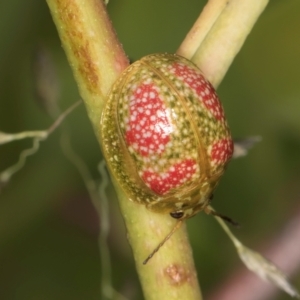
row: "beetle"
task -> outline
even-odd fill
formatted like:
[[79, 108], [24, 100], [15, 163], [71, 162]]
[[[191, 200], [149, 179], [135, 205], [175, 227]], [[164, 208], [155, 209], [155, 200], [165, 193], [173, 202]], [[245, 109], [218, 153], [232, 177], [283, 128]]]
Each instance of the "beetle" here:
[[158, 213], [169, 214], [174, 218], [182, 221], [194, 215], [203, 210], [207, 213], [217, 214], [209, 205], [214, 191], [233, 153], [233, 142], [222, 105], [213, 87], [197, 66], [190, 61], [178, 55], [165, 53], [148, 55], [130, 65], [121, 75], [112, 88], [107, 98], [101, 118], [101, 140], [103, 152], [109, 168], [122, 188], [131, 200], [145, 205], [147, 209]]

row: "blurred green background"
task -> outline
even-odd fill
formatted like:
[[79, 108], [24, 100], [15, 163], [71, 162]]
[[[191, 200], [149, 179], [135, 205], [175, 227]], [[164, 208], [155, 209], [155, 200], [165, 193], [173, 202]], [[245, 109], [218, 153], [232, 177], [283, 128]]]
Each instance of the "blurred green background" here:
[[[269, 5], [257, 23], [218, 90], [223, 103], [232, 132], [235, 137], [261, 135], [263, 139], [248, 156], [232, 162], [217, 191], [214, 200], [215, 208], [239, 221], [242, 225], [241, 229], [235, 232], [246, 244], [256, 249], [266, 247], [273, 237], [277, 236], [292, 217], [300, 211], [300, 64], [300, 2], [296, 0], [271, 0]], [[59, 143], [60, 135], [59, 129], [46, 141], [42, 143], [40, 151], [28, 160], [27, 164], [0, 193], [0, 300], [65, 299], [100, 299], [99, 290], [101, 271], [97, 242], [98, 220], [82, 180], [74, 166], [63, 156]], [[32, 54], [37, 44], [43, 44], [51, 53], [56, 66], [60, 85], [60, 107], [65, 109], [79, 98], [77, 90], [45, 1], [35, 0], [0, 1], [0, 131], [13, 132], [48, 128], [53, 120], [40, 109], [33, 93]], [[205, 1], [190, 0], [186, 1], [173, 0], [155, 1], [111, 0], [108, 9], [114, 25], [126, 52], [132, 61], [153, 52], [175, 52], [204, 5]], [[211, 217], [200, 214], [187, 222], [202, 289], [205, 296], [216, 289], [237, 268], [243, 268], [229, 240]], [[113, 283], [116, 289], [131, 299], [142, 299], [131, 252], [126, 240], [123, 222], [119, 214], [117, 201], [113, 199], [110, 203], [111, 232], [109, 243], [113, 269]], [[67, 120], [73, 146], [86, 162], [95, 178], [99, 177], [96, 166], [102, 157], [84, 108], [80, 106]], [[0, 171], [16, 162], [21, 150], [31, 145], [29, 139], [0, 146]], [[300, 271], [292, 280], [300, 290]], [[285, 294], [279, 293], [275, 299], [290, 299]]]

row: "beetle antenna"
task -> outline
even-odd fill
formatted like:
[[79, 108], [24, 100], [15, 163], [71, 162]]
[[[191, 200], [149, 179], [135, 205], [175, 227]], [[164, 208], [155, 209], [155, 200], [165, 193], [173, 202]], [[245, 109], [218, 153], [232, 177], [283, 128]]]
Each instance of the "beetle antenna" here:
[[221, 218], [232, 225], [236, 227], [240, 227], [240, 224], [229, 217], [225, 215], [221, 214], [217, 212], [212, 208], [209, 205], [206, 209], [205, 207], [205, 212], [208, 214], [210, 214], [214, 216], [220, 217]]
[[169, 240], [170, 238], [174, 233], [176, 231], [180, 228], [183, 222], [183, 220], [179, 220], [175, 225], [168, 235], [164, 238], [152, 252], [144, 261], [143, 264], [146, 265], [149, 260], [154, 256], [165, 243], [165, 242]]

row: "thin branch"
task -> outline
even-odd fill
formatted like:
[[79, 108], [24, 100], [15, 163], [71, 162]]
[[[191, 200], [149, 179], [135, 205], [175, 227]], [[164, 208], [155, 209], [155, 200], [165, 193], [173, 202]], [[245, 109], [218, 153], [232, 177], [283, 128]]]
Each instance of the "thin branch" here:
[[199, 17], [196, 21], [177, 51], [177, 55], [178, 54], [191, 60], [193, 56], [194, 56], [197, 50], [201, 45], [203, 41], [209, 33], [211, 29], [220, 16], [222, 12], [226, 6], [229, 0], [218, 0], [216, 1], [208, 1], [207, 5], [204, 8]]
[[57, 129], [67, 116], [81, 103], [81, 99], [72, 105], [59, 116], [55, 121], [47, 130], [39, 131], [26, 131], [18, 133], [12, 134], [0, 132], [0, 144], [4, 144], [10, 142], [27, 138], [33, 138], [33, 145], [29, 148], [22, 151], [19, 157], [18, 162], [8, 168], [0, 173], [0, 187], [8, 182], [15, 173], [22, 169], [26, 162], [28, 157], [34, 154], [39, 150], [40, 142], [48, 138], [49, 135], [56, 129]]
[[[210, 0], [206, 8], [203, 12], [203, 23], [202, 20], [202, 13], [189, 34], [180, 47], [178, 53], [190, 59], [202, 70], [206, 77], [212, 84], [215, 88], [219, 85], [225, 75], [233, 60], [239, 51], [260, 15], [266, 7], [268, 0], [261, 0], [257, 1], [249, 0], [230, 0], [226, 1], [222, 0]], [[196, 27], [197, 35], [193, 34]]]
[[[300, 270], [300, 211], [299, 208], [297, 212], [279, 234], [272, 241], [266, 241], [267, 247], [262, 252], [267, 258], [271, 260], [277, 265], [284, 270], [287, 275], [291, 276]], [[238, 270], [233, 274], [216, 290], [207, 298], [210, 300], [231, 300], [234, 294], [236, 299], [251, 300], [262, 300], [273, 299], [279, 290], [274, 285], [268, 284], [262, 281], [244, 268]]]
[[221, 226], [229, 237], [233, 243], [241, 260], [242, 260], [246, 267], [253, 272], [262, 279], [271, 283], [283, 290], [291, 296], [299, 299], [300, 295], [295, 287], [289, 282], [285, 273], [280, 269], [272, 262], [257, 252], [252, 250], [244, 245], [236, 238], [227, 225], [220, 217], [217, 216], [215, 217]]

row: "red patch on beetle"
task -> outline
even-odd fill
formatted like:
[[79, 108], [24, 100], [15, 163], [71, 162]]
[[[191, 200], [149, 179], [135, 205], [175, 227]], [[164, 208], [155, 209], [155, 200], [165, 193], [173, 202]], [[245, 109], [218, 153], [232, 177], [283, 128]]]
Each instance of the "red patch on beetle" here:
[[215, 90], [208, 80], [207, 81], [203, 75], [188, 66], [177, 63], [173, 64], [174, 72], [177, 76], [181, 78], [185, 84], [186, 84], [195, 91], [204, 105], [212, 114], [217, 120], [224, 120], [225, 118], [223, 109]]
[[162, 173], [158, 173], [151, 171], [145, 171], [142, 176], [142, 178], [146, 184], [150, 187], [150, 189], [159, 195], [163, 195], [167, 193], [170, 189], [179, 187], [191, 179], [193, 175], [196, 171], [196, 161], [192, 159], [186, 159], [182, 161], [171, 166], [167, 172]]
[[232, 156], [233, 152], [233, 148], [234, 148], [232, 139], [230, 138], [226, 138], [222, 139], [217, 141], [217, 142], [213, 144], [211, 152], [211, 157], [212, 161], [216, 164], [223, 164], [227, 162]]
[[126, 142], [133, 147], [133, 149], [143, 156], [148, 156], [155, 153], [160, 154], [164, 152], [165, 146], [170, 140], [170, 134], [172, 131], [172, 125], [168, 117], [166, 107], [157, 90], [153, 84], [145, 84], [143, 83], [136, 88], [130, 99], [129, 121], [127, 125], [129, 128], [126, 132]]

